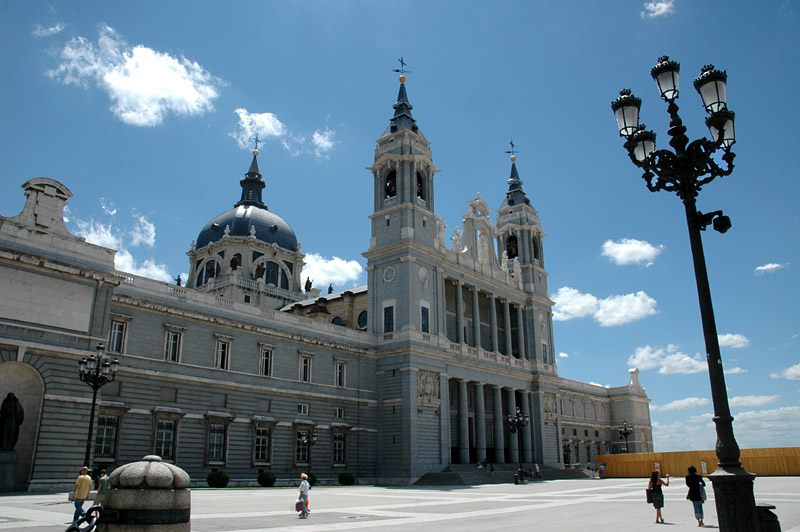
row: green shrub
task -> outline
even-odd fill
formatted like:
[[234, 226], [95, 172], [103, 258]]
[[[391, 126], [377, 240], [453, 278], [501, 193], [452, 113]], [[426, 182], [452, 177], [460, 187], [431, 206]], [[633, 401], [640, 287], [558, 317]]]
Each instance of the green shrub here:
[[227, 486], [230, 480], [229, 475], [225, 471], [221, 470], [215, 470], [210, 473], [207, 478], [207, 482], [210, 487], [217, 488], [223, 488]]
[[338, 480], [341, 485], [348, 486], [355, 484], [355, 476], [351, 473], [347, 472], [343, 472], [338, 475]]
[[276, 479], [276, 475], [270, 471], [266, 471], [259, 474], [257, 480], [259, 485], [263, 487], [271, 487], [275, 485]]
[[308, 476], [309, 477], [308, 479], [310, 486], [315, 486], [317, 483], [317, 476], [313, 473], [309, 473]]

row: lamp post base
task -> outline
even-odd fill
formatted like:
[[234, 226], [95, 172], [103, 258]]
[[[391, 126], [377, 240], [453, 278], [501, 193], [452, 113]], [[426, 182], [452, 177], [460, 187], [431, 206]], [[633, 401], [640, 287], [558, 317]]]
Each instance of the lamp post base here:
[[720, 466], [708, 476], [712, 483], [715, 496], [715, 500], [720, 532], [759, 532], [760, 528], [753, 490], [755, 475], [748, 472], [740, 466]]

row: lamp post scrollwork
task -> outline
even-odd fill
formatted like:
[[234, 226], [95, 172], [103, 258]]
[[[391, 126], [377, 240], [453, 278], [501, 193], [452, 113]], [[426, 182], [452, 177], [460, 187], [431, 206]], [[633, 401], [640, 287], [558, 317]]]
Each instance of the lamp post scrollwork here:
[[104, 355], [105, 345], [101, 343], [96, 346], [97, 355], [91, 355], [80, 360], [79, 365], [79, 376], [80, 380], [88, 385], [92, 390], [92, 399], [88, 433], [84, 460], [83, 464], [91, 469], [90, 463], [93, 435], [97, 395], [100, 388], [114, 380], [119, 366], [119, 362], [116, 358], [112, 360]]

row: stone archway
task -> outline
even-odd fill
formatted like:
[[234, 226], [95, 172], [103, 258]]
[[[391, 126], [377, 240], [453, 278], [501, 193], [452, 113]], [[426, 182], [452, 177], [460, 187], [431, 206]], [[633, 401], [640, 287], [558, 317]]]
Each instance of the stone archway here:
[[35, 447], [38, 435], [40, 417], [44, 394], [44, 382], [38, 371], [33, 367], [26, 363], [14, 361], [0, 362], [0, 401], [5, 398], [8, 393], [14, 393], [24, 410], [24, 418], [20, 428], [19, 438], [15, 450], [18, 454], [18, 460], [15, 487], [15, 491], [26, 491], [29, 482], [35, 453]]

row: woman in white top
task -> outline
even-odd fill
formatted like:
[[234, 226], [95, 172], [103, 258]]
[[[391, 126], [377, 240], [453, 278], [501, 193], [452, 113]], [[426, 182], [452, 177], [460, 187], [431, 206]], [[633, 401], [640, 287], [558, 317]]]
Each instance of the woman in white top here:
[[300, 518], [306, 518], [308, 515], [308, 496], [310, 488], [310, 485], [308, 481], [308, 477], [305, 473], [301, 473], [301, 482], [299, 488], [300, 492], [299, 497], [304, 503], [303, 509], [300, 514]]

